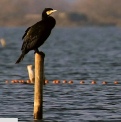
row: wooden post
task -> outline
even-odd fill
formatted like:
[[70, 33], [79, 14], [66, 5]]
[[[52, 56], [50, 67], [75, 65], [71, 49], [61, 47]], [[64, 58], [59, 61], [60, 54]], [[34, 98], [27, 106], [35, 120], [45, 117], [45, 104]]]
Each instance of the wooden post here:
[[29, 78], [31, 82], [32, 83], [36, 82], [35, 81], [34, 71], [33, 70], [32, 65], [29, 65], [27, 66]]
[[43, 84], [44, 80], [43, 82], [44, 78], [44, 53], [42, 52], [38, 53], [40, 54], [36, 53], [35, 56], [35, 78], [34, 93], [34, 119], [35, 119], [39, 120], [43, 118]]

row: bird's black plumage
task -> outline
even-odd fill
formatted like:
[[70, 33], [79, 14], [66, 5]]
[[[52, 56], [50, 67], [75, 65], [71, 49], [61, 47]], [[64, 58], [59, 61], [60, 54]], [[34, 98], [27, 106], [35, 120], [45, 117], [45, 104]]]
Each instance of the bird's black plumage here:
[[23, 59], [25, 55], [26, 54], [31, 50], [35, 50], [35, 52], [39, 52], [38, 49], [45, 41], [49, 36], [51, 32], [51, 31], [54, 27], [56, 23], [55, 19], [51, 16], [49, 15], [52, 13], [56, 11], [56, 10], [51, 9], [53, 8], [45, 8], [43, 12], [42, 13], [42, 20], [38, 22], [32, 26], [28, 28], [27, 29], [25, 32], [25, 33], [22, 38], [24, 40], [22, 46], [21, 51], [22, 49], [22, 53], [16, 62], [17, 63], [18, 63], [23, 60]]

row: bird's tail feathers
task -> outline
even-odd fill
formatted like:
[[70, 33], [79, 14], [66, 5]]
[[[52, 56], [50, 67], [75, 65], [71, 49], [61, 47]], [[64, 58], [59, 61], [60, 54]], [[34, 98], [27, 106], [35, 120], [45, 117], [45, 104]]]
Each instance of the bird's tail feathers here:
[[16, 62], [16, 64], [22, 61], [24, 57], [24, 55], [26, 54], [22, 53]]

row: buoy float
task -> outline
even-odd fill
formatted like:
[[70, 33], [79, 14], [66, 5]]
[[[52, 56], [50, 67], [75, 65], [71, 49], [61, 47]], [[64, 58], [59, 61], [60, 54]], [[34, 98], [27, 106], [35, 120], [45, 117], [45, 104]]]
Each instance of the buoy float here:
[[14, 80], [15, 84], [16, 83], [20, 82], [18, 80]]
[[92, 80], [91, 84], [96, 84], [96, 81]]
[[61, 82], [58, 80], [56, 80], [56, 84], [59, 84]]
[[23, 80], [21, 80], [21, 83], [25, 83], [25, 81]]
[[67, 83], [67, 81], [65, 80], [63, 80], [62, 83]]
[[47, 80], [45, 80], [45, 84], [49, 83], [49, 81]]
[[70, 84], [72, 84], [74, 82], [71, 80], [67, 82]]
[[8, 79], [7, 81], [6, 79], [5, 83], [9, 83]]
[[81, 79], [80, 84], [84, 84], [85, 83], [83, 79], [82, 81]]
[[26, 83], [30, 84], [32, 82], [29, 80], [30, 79], [26, 80]]
[[14, 80], [12, 80], [11, 83], [14, 83]]
[[55, 84], [59, 84], [61, 82], [58, 80], [54, 80], [53, 83]]
[[19, 83], [22, 83], [22, 80], [19, 80]]
[[107, 82], [105, 81], [103, 81], [102, 84], [107, 84]]
[[53, 82], [55, 85], [56, 81], [56, 80], [54, 80]]
[[114, 84], [118, 84], [118, 81], [114, 81]]

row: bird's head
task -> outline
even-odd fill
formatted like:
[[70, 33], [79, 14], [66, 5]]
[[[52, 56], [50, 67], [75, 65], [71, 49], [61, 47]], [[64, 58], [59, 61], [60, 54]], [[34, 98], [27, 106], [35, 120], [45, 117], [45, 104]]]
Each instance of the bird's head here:
[[48, 16], [50, 16], [52, 13], [58, 11], [51, 8], [45, 8], [42, 14], [43, 17]]

